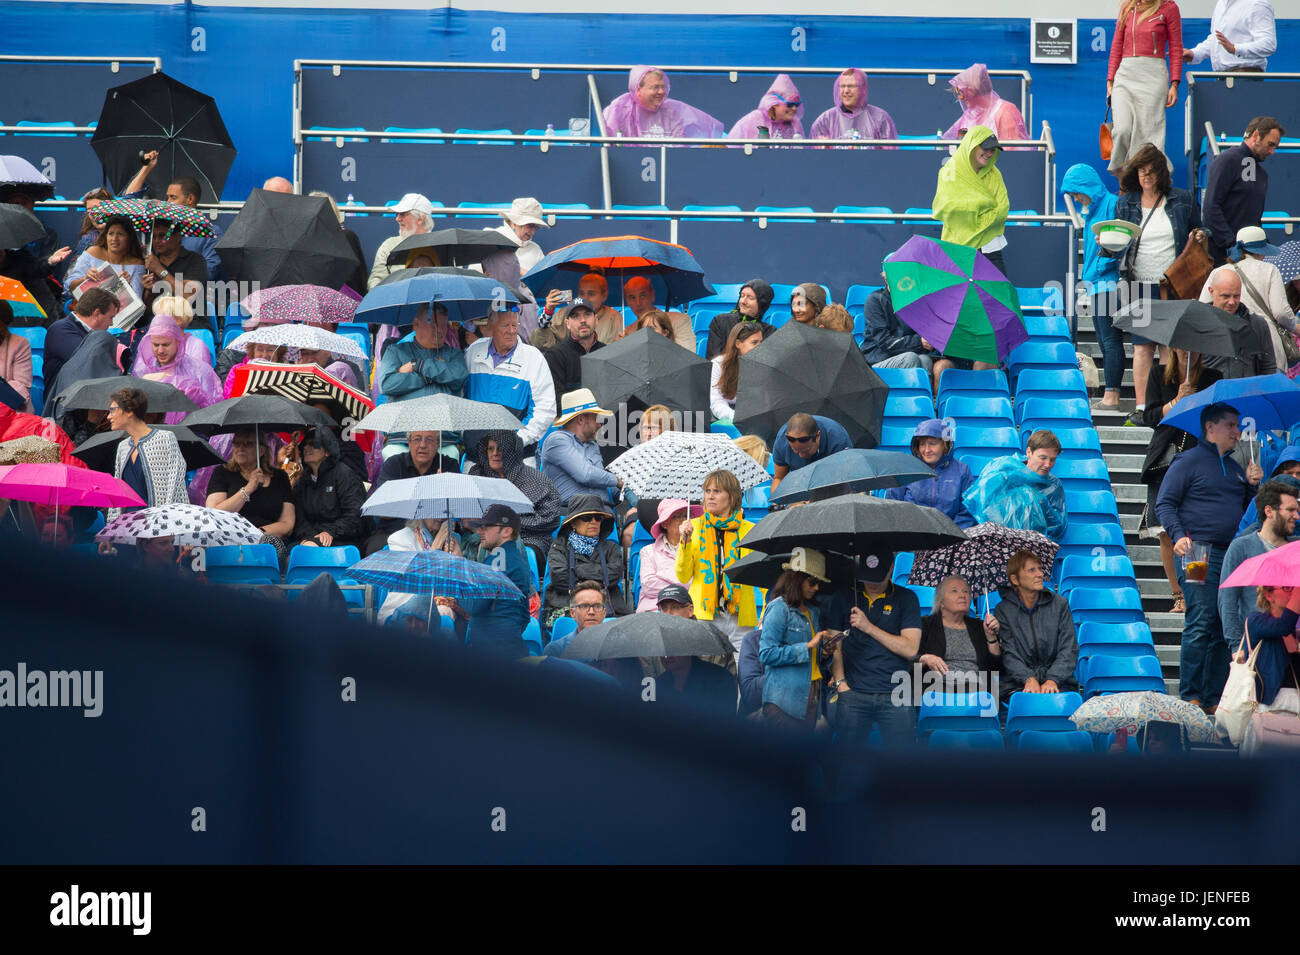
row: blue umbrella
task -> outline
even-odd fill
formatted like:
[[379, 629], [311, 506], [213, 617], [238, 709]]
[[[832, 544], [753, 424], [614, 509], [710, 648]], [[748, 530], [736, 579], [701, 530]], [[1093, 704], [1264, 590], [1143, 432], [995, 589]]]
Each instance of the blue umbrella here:
[[366, 295], [356, 309], [355, 320], [372, 324], [411, 326], [418, 310], [433, 303], [447, 307], [449, 322], [467, 322], [481, 317], [491, 310], [502, 310], [519, 304], [518, 296], [507, 284], [474, 271], [454, 268], [423, 268], [396, 271]]
[[1179, 401], [1161, 423], [1182, 429], [1193, 435], [1201, 435], [1200, 416], [1203, 409], [1211, 403], [1225, 403], [1238, 410], [1244, 431], [1252, 422], [1254, 431], [1289, 430], [1300, 421], [1300, 385], [1279, 372], [1271, 375], [1217, 381], [1209, 388]]
[[423, 594], [454, 598], [458, 601], [508, 599], [524, 601], [525, 597], [506, 575], [485, 565], [441, 551], [378, 551], [349, 568], [348, 575], [352, 579], [402, 593]]
[[1300, 277], [1300, 240], [1293, 240], [1285, 243], [1279, 247], [1279, 253], [1274, 256], [1265, 257], [1265, 261], [1270, 262], [1278, 268], [1284, 283], [1288, 283]]
[[850, 448], [828, 456], [793, 472], [782, 481], [776, 494], [771, 497], [772, 504], [813, 500], [822, 500], [842, 494], [901, 486], [935, 476], [934, 471], [915, 456], [903, 452]]
[[581, 277], [594, 269], [605, 273], [609, 287], [608, 305], [617, 306], [623, 304], [622, 290], [625, 280], [640, 275], [650, 280], [656, 295], [656, 302], [669, 306], [714, 294], [714, 289], [704, 280], [703, 270], [689, 250], [682, 246], [638, 236], [620, 236], [582, 240], [548, 254], [521, 278], [541, 301], [549, 289], [577, 290]]

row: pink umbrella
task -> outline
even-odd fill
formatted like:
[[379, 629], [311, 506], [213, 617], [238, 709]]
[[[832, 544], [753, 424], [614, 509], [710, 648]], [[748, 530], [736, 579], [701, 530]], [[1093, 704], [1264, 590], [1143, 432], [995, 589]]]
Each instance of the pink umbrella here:
[[260, 325], [288, 323], [302, 323], [316, 325], [336, 324], [353, 320], [357, 304], [355, 299], [338, 291], [317, 285], [301, 284], [272, 287], [255, 291], [240, 303]]
[[1300, 541], [1295, 541], [1271, 551], [1245, 560], [1221, 583], [1221, 587], [1269, 586], [1300, 585]]
[[0, 467], [0, 497], [54, 507], [56, 525], [59, 507], [86, 506], [100, 507], [147, 506], [145, 502], [122, 480], [104, 473], [60, 463], [22, 463]]

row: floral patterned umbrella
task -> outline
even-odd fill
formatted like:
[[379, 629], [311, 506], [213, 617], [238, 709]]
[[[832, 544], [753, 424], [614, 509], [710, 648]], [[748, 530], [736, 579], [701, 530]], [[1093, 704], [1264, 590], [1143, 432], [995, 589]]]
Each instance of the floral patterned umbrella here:
[[10, 303], [15, 319], [42, 318], [48, 317], [30, 291], [21, 283], [13, 279], [0, 277], [0, 299]]
[[175, 223], [182, 235], [211, 238], [216, 234], [207, 216], [196, 208], [152, 199], [129, 198], [103, 201], [89, 212], [92, 223], [102, 227], [106, 219], [113, 216], [124, 216], [130, 219], [134, 227], [140, 231], [150, 230], [155, 220], [165, 220]]
[[986, 522], [966, 530], [967, 540], [940, 549], [917, 552], [908, 583], [919, 586], [937, 587], [946, 576], [959, 575], [966, 579], [973, 592], [990, 591], [1010, 584], [1006, 569], [1009, 558], [1018, 551], [1027, 550], [1036, 557], [1046, 573], [1050, 570], [1059, 546], [1046, 536], [1035, 531], [1014, 529]]
[[102, 529], [95, 537], [97, 541], [134, 546], [138, 540], [172, 536], [178, 546], [217, 546], [255, 544], [262, 536], [262, 532], [240, 514], [189, 504], [168, 504], [155, 506], [121, 515]]
[[608, 469], [623, 480], [625, 485], [641, 497], [661, 499], [671, 498], [699, 501], [704, 477], [714, 470], [723, 469], [733, 471], [743, 490], [755, 487], [770, 480], [770, 476], [764, 468], [738, 447], [725, 435], [702, 432], [668, 431], [621, 454], [609, 464]]
[[368, 357], [357, 343], [350, 338], [330, 332], [311, 324], [273, 324], [243, 333], [228, 344], [227, 348], [242, 350], [249, 344], [263, 344], [296, 348], [328, 351], [336, 355], [364, 360]]
[[241, 304], [260, 325], [283, 323], [302, 323], [310, 325], [320, 325], [353, 322], [358, 301], [342, 293], [324, 286], [304, 284], [296, 284], [259, 289], [242, 300]]
[[1070, 717], [1078, 729], [1089, 732], [1110, 733], [1125, 727], [1131, 735], [1152, 721], [1175, 722], [1186, 728], [1190, 742], [1213, 743], [1219, 740], [1213, 721], [1195, 704], [1155, 691], [1117, 693], [1092, 697], [1079, 706]]

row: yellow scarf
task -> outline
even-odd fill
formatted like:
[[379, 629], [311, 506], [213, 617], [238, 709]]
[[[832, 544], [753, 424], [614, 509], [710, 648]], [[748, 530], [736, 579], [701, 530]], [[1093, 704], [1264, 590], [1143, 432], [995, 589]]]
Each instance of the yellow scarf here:
[[[727, 613], [736, 613], [733, 585], [720, 569], [740, 557], [739, 532], [743, 518], [743, 511], [738, 509], [726, 517], [717, 517], [706, 512], [703, 516], [699, 532], [696, 536], [697, 561], [705, 586], [701, 592], [701, 610], [710, 616], [720, 608]], [[725, 544], [728, 532], [732, 534], [730, 545]], [[706, 585], [714, 585], [711, 589]]]

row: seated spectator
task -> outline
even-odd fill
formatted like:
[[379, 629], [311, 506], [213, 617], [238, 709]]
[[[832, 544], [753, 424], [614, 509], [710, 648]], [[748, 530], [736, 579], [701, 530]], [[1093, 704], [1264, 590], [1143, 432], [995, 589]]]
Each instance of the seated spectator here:
[[344, 383], [368, 395], [369, 390], [355, 364], [326, 350], [298, 348], [298, 362], [302, 364], [313, 364]]
[[595, 439], [600, 427], [598, 416], [608, 416], [613, 413], [599, 407], [589, 389], [580, 389], [564, 394], [561, 403], [561, 413], [556, 419], [556, 424], [562, 430], [551, 433], [544, 444], [541, 457], [543, 470], [554, 484], [562, 502], [568, 506], [575, 496], [593, 495], [608, 500], [610, 490], [622, 487], [622, 480], [604, 468], [599, 445]]
[[532, 239], [539, 227], [549, 228], [545, 221], [541, 204], [534, 198], [515, 198], [512, 203], [509, 210], [502, 215], [503, 224], [492, 229], [518, 243], [519, 248], [514, 253], [517, 259], [521, 276], [532, 269], [544, 256], [543, 249]]
[[560, 498], [553, 483], [537, 469], [522, 463], [519, 440], [515, 432], [503, 431], [478, 432], [473, 440], [467, 435], [467, 453], [475, 462], [469, 471], [471, 475], [501, 478], [509, 481], [533, 503], [533, 513], [521, 515], [520, 540], [536, 552], [539, 568], [544, 567], [554, 533], [558, 527], [563, 512]]
[[804, 131], [801, 120], [804, 112], [799, 92], [790, 76], [784, 73], [778, 75], [769, 89], [760, 100], [757, 108], [739, 119], [728, 134], [728, 138], [745, 139], [769, 138], [774, 139], [803, 139]]
[[804, 283], [799, 285], [793, 290], [791, 300], [791, 313], [794, 320], [803, 324], [815, 325], [818, 316], [827, 304], [825, 290], [817, 283]]
[[1001, 697], [1005, 702], [1013, 692], [1054, 693], [1079, 689], [1073, 675], [1078, 659], [1078, 644], [1070, 609], [1065, 598], [1046, 589], [1044, 583], [1047, 573], [1036, 557], [1026, 551], [1018, 551], [1008, 562], [1009, 586], [1000, 588], [1001, 601], [994, 611], [1002, 653]]
[[537, 591], [533, 583], [532, 574], [523, 550], [524, 545], [520, 539], [521, 529], [521, 517], [515, 510], [505, 505], [492, 504], [485, 509], [481, 519], [472, 522], [478, 538], [478, 551], [476, 555], [478, 562], [491, 566], [507, 576], [526, 598], [536, 595]]
[[[520, 261], [515, 250], [499, 248], [489, 253], [477, 267], [487, 276], [503, 283], [515, 293], [519, 299], [518, 312], [520, 323], [520, 336], [528, 341], [538, 328], [539, 307], [532, 291], [522, 283]], [[462, 337], [474, 333], [473, 323], [462, 323], [459, 327]], [[463, 341], [461, 347], [467, 347], [469, 341]], [[526, 243], [536, 248], [536, 243]], [[535, 230], [536, 225], [527, 227]]]
[[[214, 281], [225, 279], [222, 262], [215, 248], [220, 238], [220, 232], [210, 237], [185, 236], [182, 243], [185, 250], [200, 255], [204, 260], [207, 271], [206, 275]], [[168, 183], [164, 197], [165, 202], [196, 209], [202, 198], [202, 187], [198, 181], [189, 177], [177, 177]], [[147, 181], [157, 168], [159, 157], [157, 149], [144, 153], [141, 167], [118, 198], [147, 198]], [[215, 222], [209, 222], [215, 233], [217, 228]], [[178, 273], [182, 269], [172, 269]]]
[[632, 612], [623, 595], [624, 560], [621, 546], [608, 536], [614, 525], [614, 513], [601, 499], [593, 495], [577, 495], [570, 502], [566, 515], [552, 544], [547, 559], [550, 584], [545, 594], [546, 622], [548, 627], [564, 613], [579, 581], [597, 581], [607, 593], [608, 611], [621, 616]]
[[[455, 460], [440, 453], [441, 433], [436, 431], [413, 431], [407, 433], [407, 449], [386, 458], [370, 490], [372, 497], [386, 481], [412, 478], [439, 473], [455, 473], [457, 469]], [[363, 549], [363, 557], [382, 549], [390, 536], [403, 528], [402, 518], [377, 518], [375, 531], [367, 540]]]
[[987, 463], [978, 478], [963, 494], [962, 502], [977, 523], [997, 523], [1009, 528], [1032, 530], [1042, 533], [1059, 543], [1063, 539], [1068, 527], [1064, 490], [1060, 480], [1050, 473], [1060, 452], [1060, 442], [1050, 430], [1041, 429], [1032, 433], [1028, 441], [1026, 461], [1022, 464], [1015, 454]]
[[1206, 288], [1215, 307], [1229, 314], [1242, 318], [1250, 325], [1255, 337], [1255, 342], [1251, 349], [1254, 354], [1248, 352], [1232, 356], [1203, 356], [1206, 366], [1222, 373], [1223, 377], [1233, 379], [1272, 374], [1279, 370], [1274, 355], [1269, 319], [1254, 313], [1242, 300], [1242, 279], [1232, 266], [1222, 266], [1210, 274]]
[[[380, 624], [401, 621], [412, 629], [423, 632], [430, 628], [430, 614], [452, 617], [464, 617], [464, 612], [457, 614], [458, 607], [454, 598], [389, 591], [379, 610], [377, 619]], [[454, 530], [454, 522], [436, 518], [406, 520], [388, 539], [387, 546], [390, 551], [411, 552], [439, 550], [458, 556], [463, 554], [461, 537]]]
[[366, 493], [362, 481], [350, 468], [338, 462], [339, 450], [338, 441], [328, 428], [314, 428], [307, 432], [299, 442], [304, 468], [303, 473], [294, 489], [295, 525], [293, 536], [294, 542], [308, 546], [337, 547], [352, 545], [360, 547], [364, 540], [366, 522], [360, 513]]
[[203, 254], [183, 248], [180, 227], [172, 222], [160, 219], [154, 221], [152, 229], [152, 244], [144, 259], [144, 270], [141, 280], [145, 302], [150, 305], [155, 297], [178, 295], [193, 303], [200, 314], [207, 314], [206, 291], [209, 278], [208, 267]]
[[543, 354], [553, 377], [555, 393], [563, 395], [580, 388], [582, 384], [581, 357], [605, 346], [597, 339], [595, 327], [595, 314], [592, 308], [581, 299], [575, 299], [565, 314], [564, 321], [565, 337], [553, 345], [544, 349]]
[[49, 257], [36, 257], [26, 250], [7, 250], [0, 248], [0, 277], [15, 280], [24, 286], [32, 295], [44, 314], [44, 318], [32, 317], [25, 324], [48, 326], [62, 315], [58, 299], [50, 282], [56, 266], [71, 254], [66, 250], [59, 250]]
[[892, 117], [884, 110], [868, 103], [868, 78], [862, 69], [849, 68], [835, 78], [833, 92], [833, 107], [822, 113], [811, 125], [810, 136], [815, 139], [898, 139], [898, 133]]
[[[1292, 687], [1296, 686], [1295, 669], [1298, 654], [1294, 651], [1297, 622], [1300, 617], [1300, 585], [1257, 587], [1257, 603], [1259, 610], [1251, 614], [1246, 623], [1249, 647], [1259, 646], [1259, 654], [1256, 660], [1256, 694], [1259, 704], [1270, 705], [1276, 700], [1279, 690], [1284, 686]], [[1247, 648], [1238, 649], [1234, 644], [1233, 650], [1235, 662], [1244, 663], [1249, 655]]]
[[391, 274], [392, 270], [388, 264], [388, 259], [395, 247], [403, 240], [413, 235], [422, 234], [432, 231], [434, 221], [432, 213], [434, 207], [425, 196], [415, 193], [409, 193], [404, 195], [391, 210], [396, 216], [398, 234], [385, 239], [377, 249], [368, 279], [368, 290], [372, 290]]
[[[1265, 260], [1265, 256], [1275, 257], [1282, 251], [1269, 243], [1265, 232], [1260, 226], [1247, 226], [1236, 232], [1237, 243], [1226, 252], [1230, 264], [1225, 267], [1236, 273], [1242, 284], [1241, 300], [1249, 312], [1266, 320], [1263, 327], [1269, 333], [1269, 343], [1273, 349], [1274, 363], [1278, 370], [1289, 371], [1291, 364], [1287, 362], [1281, 336], [1291, 336], [1293, 342], [1296, 329], [1296, 317], [1289, 303], [1284, 282], [1277, 265]], [[1212, 275], [1206, 282], [1198, 299], [1204, 303], [1213, 303]]]
[[943, 223], [942, 240], [977, 249], [1005, 276], [1006, 272], [1002, 251], [1006, 246], [1005, 228], [1010, 206], [1008, 193], [1002, 176], [996, 165], [1002, 147], [987, 126], [975, 125], [965, 133], [955, 155], [940, 168], [932, 208], [932, 216]]
[[555, 418], [556, 398], [552, 376], [541, 351], [518, 340], [519, 320], [516, 312], [493, 311], [487, 319], [481, 321], [485, 336], [469, 345], [465, 353], [469, 376], [465, 398], [500, 404], [523, 422], [517, 432], [525, 456], [533, 454], [537, 443], [550, 427]]
[[764, 669], [762, 714], [766, 722], [810, 732], [814, 729], [820, 709], [820, 693], [824, 677], [819, 665], [819, 645], [833, 633], [819, 629], [819, 612], [815, 601], [821, 586], [831, 582], [826, 575], [825, 556], [817, 550], [804, 549], [789, 562], [781, 564], [782, 573], [769, 590], [761, 624], [758, 657]]
[[[1297, 518], [1300, 514], [1300, 499], [1294, 486], [1274, 481], [1268, 481], [1262, 485], [1253, 502], [1263, 518], [1259, 531], [1240, 535], [1228, 547], [1224, 557], [1220, 579], [1225, 581], [1243, 561], [1286, 545], [1294, 536]], [[1257, 595], [1251, 587], [1220, 587], [1217, 594], [1217, 604], [1225, 642], [1230, 651], [1234, 651], [1241, 641], [1245, 622], [1252, 612], [1251, 601]]]
[[683, 656], [664, 656], [659, 659], [665, 671], [656, 681], [656, 700], [661, 703], [688, 703], [717, 715], [735, 715], [737, 699], [736, 680], [727, 669], [701, 657]]
[[99, 205], [104, 201], [114, 199], [113, 195], [108, 190], [101, 188], [97, 188], [89, 191], [81, 198], [85, 212], [79, 231], [79, 236], [73, 246], [69, 256], [74, 263], [91, 245], [99, 244], [103, 227], [95, 224], [90, 214], [91, 210]]
[[743, 322], [753, 322], [759, 325], [765, 338], [775, 331], [775, 327], [761, 320], [771, 304], [774, 294], [770, 284], [760, 279], [753, 279], [741, 287], [736, 307], [728, 313], [715, 316], [710, 323], [705, 357], [711, 360], [722, 352], [732, 329]]
[[886, 498], [935, 508], [953, 520], [959, 527], [968, 528], [976, 523], [963, 502], [963, 495], [975, 481], [969, 469], [952, 455], [953, 444], [944, 421], [940, 419], [930, 419], [919, 424], [911, 440], [911, 453], [936, 472], [934, 477], [887, 489]]
[[814, 322], [816, 327], [844, 333], [853, 333], [855, 329], [854, 316], [843, 306], [832, 302], [819, 312]]
[[[895, 313], [888, 285], [871, 292], [864, 305], [864, 336], [861, 349], [868, 363], [877, 368], [923, 368], [932, 375], [934, 347], [925, 339], [911, 330]], [[934, 387], [937, 391], [937, 376]]]
[[971, 589], [962, 576], [948, 576], [939, 584], [934, 611], [923, 619], [918, 661], [925, 669], [943, 675], [945, 692], [993, 692], [993, 675], [1000, 671], [1002, 650], [998, 638], [998, 623], [995, 617], [987, 613], [982, 621], [970, 616]]
[[[1284, 449], [1275, 461], [1271, 472], [1267, 477], [1268, 481], [1276, 481], [1300, 491], [1300, 446], [1292, 445]], [[1243, 517], [1238, 529], [1238, 536], [1247, 533], [1254, 533], [1260, 529], [1260, 519], [1255, 501], [1253, 498]]]
[[[109, 395], [108, 418], [112, 430], [125, 432], [126, 438], [118, 443], [113, 473], [141, 497], [147, 506], [189, 503], [185, 482], [187, 467], [173, 432], [151, 427], [145, 420], [148, 410], [147, 396], [136, 388], [125, 387]], [[136, 508], [109, 508], [106, 519], [110, 522], [127, 511], [141, 509]]]
[[[624, 285], [624, 304], [637, 318], [639, 326], [640, 319], [648, 313], [656, 310], [655, 291], [650, 280], [642, 276], [632, 276]], [[690, 317], [680, 312], [666, 312], [672, 331], [671, 337], [679, 344], [694, 351], [696, 344], [695, 336]]]
[[287, 362], [287, 347], [258, 343], [247, 343], [241, 358], [239, 352], [233, 349], [224, 349], [218, 361], [217, 376], [222, 377], [223, 363], [228, 362], [228, 356], [234, 359], [234, 363], [226, 364], [222, 397], [227, 398], [233, 394], [235, 371], [254, 363], [274, 363], [279, 364]]
[[594, 271], [586, 274], [580, 279], [577, 295], [563, 313], [557, 311], [564, 302], [564, 292], [555, 288], [548, 292], [546, 303], [539, 317], [540, 328], [532, 335], [530, 342], [533, 346], [545, 350], [553, 347], [561, 342], [566, 334], [566, 314], [573, 308], [583, 304], [593, 312], [595, 336], [603, 345], [618, 340], [624, 329], [624, 321], [621, 312], [607, 305], [608, 285], [604, 274]]
[[[195, 317], [194, 307], [182, 297], [160, 295], [152, 302], [151, 311], [154, 316], [166, 315], [174, 319], [179, 328], [185, 333], [182, 353], [196, 360], [204, 363], [211, 369], [214, 365], [213, 357], [206, 343], [197, 336], [186, 331]], [[143, 377], [152, 372], [158, 371], [158, 363], [153, 354], [153, 349], [146, 346], [152, 343], [140, 343], [147, 347], [136, 347], [136, 357], [131, 373], [138, 377]]]
[[[158, 314], [152, 320], [141, 350], [148, 348], [152, 353], [154, 370], [141, 375], [144, 379], [166, 383], [180, 390], [200, 408], [208, 406], [222, 399], [223, 388], [211, 365], [206, 361], [192, 357], [186, 350], [187, 338], [174, 318], [167, 314]], [[185, 412], [169, 412], [166, 423], [175, 424], [185, 417]], [[138, 358], [136, 367], [143, 371]]]
[[652, 66], [635, 66], [629, 71], [628, 92], [617, 97], [604, 108], [603, 117], [606, 135], [633, 138], [717, 138], [723, 136], [724, 128], [721, 122], [703, 111], [678, 100], [668, 98], [670, 83], [665, 72]]
[[644, 443], [653, 439], [666, 431], [674, 431], [681, 430], [679, 426], [680, 415], [673, 412], [666, 405], [654, 404], [645, 409], [638, 423], [638, 443]]
[[840, 424], [825, 416], [797, 413], [778, 431], [773, 447], [774, 475], [770, 492], [775, 493], [784, 477], [792, 471], [800, 469], [813, 462], [853, 446], [846, 430]]
[[619, 339], [628, 337], [637, 333], [643, 328], [649, 327], [657, 333], [675, 342], [675, 331], [672, 321], [667, 313], [657, 309], [650, 309], [625, 328]]
[[293, 184], [286, 178], [278, 176], [274, 176], [265, 180], [262, 188], [267, 191], [283, 193], [284, 194], [294, 194], [294, 189]]
[[720, 354], [712, 360], [710, 388], [710, 412], [718, 421], [731, 421], [734, 417], [739, 374], [739, 358], [750, 352], [762, 342], [764, 336], [759, 323], [751, 322], [742, 322], [735, 325], [728, 334], [726, 346]]
[[288, 561], [288, 546], [286, 542], [292, 535], [296, 522], [292, 487], [284, 471], [276, 467], [266, 432], [257, 435], [253, 429], [244, 429], [233, 434], [231, 455], [225, 465], [213, 470], [207, 488], [205, 507], [239, 514], [259, 529], [264, 536], [258, 542], [273, 545], [283, 567]]
[[636, 612], [650, 612], [658, 605], [660, 592], [669, 587], [679, 587], [675, 570], [683, 525], [688, 519], [701, 516], [702, 510], [699, 505], [690, 506], [688, 514], [688, 504], [685, 500], [665, 499], [658, 503], [658, 520], [649, 528], [653, 541], [640, 550], [640, 598], [636, 608]]
[[391, 400], [399, 401], [441, 394], [462, 396], [469, 374], [465, 354], [456, 346], [448, 343], [447, 310], [435, 305], [431, 316], [428, 308], [422, 305], [414, 317], [414, 341], [392, 343], [385, 348], [379, 373], [379, 390]]
[[[143, 297], [143, 278], [145, 267], [143, 251], [133, 225], [125, 216], [110, 216], [105, 222], [102, 233], [102, 243], [89, 247], [68, 270], [65, 281], [69, 291], [75, 291], [86, 279], [96, 283], [113, 271], [130, 284], [137, 297]], [[46, 315], [57, 315], [56, 307]]]
[[0, 300], [0, 380], [16, 393], [22, 404], [14, 410], [33, 414], [35, 410], [30, 399], [34, 378], [30, 341], [24, 337], [11, 332], [10, 327], [13, 322], [12, 307], [8, 301]]
[[986, 126], [1001, 140], [1029, 140], [1029, 134], [1019, 108], [1003, 99], [995, 92], [986, 65], [977, 62], [952, 78], [949, 83], [964, 112], [945, 132], [941, 138], [950, 140], [961, 139], [967, 131], [977, 126]]
[[738, 712], [742, 717], [759, 718], [763, 704], [763, 689], [765, 681], [765, 669], [759, 658], [759, 643], [762, 631], [757, 628], [748, 632], [743, 641], [737, 664], [740, 699]]

